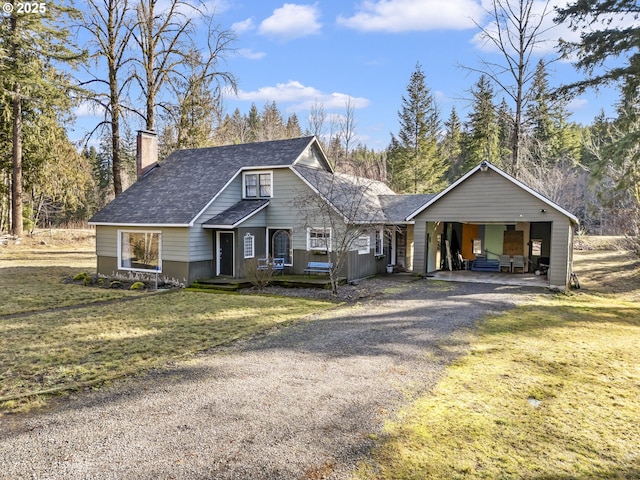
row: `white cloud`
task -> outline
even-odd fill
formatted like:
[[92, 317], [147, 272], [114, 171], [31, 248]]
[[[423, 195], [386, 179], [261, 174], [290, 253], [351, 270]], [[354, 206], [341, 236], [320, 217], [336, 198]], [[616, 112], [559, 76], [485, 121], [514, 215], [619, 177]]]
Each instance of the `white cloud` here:
[[320, 32], [322, 26], [319, 22], [320, 12], [316, 4], [312, 5], [301, 5], [285, 3], [282, 7], [275, 9], [272, 16], [262, 21], [258, 28], [258, 32], [264, 35], [276, 37], [285, 40], [303, 37], [316, 34]]
[[73, 109], [74, 116], [79, 117], [104, 117], [104, 110], [98, 105], [96, 103], [83, 101], [78, 106]]
[[[590, 26], [585, 26], [580, 29], [572, 30], [568, 23], [562, 24], [555, 24], [556, 8], [566, 6], [569, 2], [565, 0], [535, 0], [531, 10], [531, 18], [530, 22], [533, 28], [542, 19], [538, 32], [534, 53], [541, 55], [557, 53], [559, 39], [572, 42], [580, 40], [580, 35]], [[487, 40], [481, 32], [473, 37], [472, 42], [478, 50], [489, 53], [495, 53], [499, 51], [497, 46], [492, 42]], [[608, 27], [626, 28], [634, 24], [634, 18], [620, 18], [613, 16], [610, 19], [611, 23]], [[496, 38], [498, 30], [495, 21], [490, 21], [483, 25], [483, 29]], [[483, 0], [483, 5], [488, 11], [491, 7], [491, 0]], [[598, 28], [602, 25], [598, 23], [594, 28]]]
[[336, 22], [347, 27], [362, 31], [400, 32], [451, 29], [466, 29], [474, 27], [473, 18], [483, 18], [484, 12], [479, 2], [474, 0], [365, 0], [360, 7], [359, 11], [350, 17], [339, 16]]
[[[533, 33], [533, 29], [536, 28], [536, 41], [534, 47], [534, 52], [539, 55], [551, 54], [557, 52], [557, 42], [560, 37], [573, 40], [579, 38], [579, 33], [573, 32], [568, 28], [562, 25], [555, 25], [553, 20], [555, 16], [554, 6], [566, 4], [566, 2], [554, 0], [534, 0], [529, 17], [530, 28], [528, 29], [528, 33]], [[492, 19], [482, 26], [485, 33], [479, 32], [473, 37], [472, 42], [477, 49], [487, 53], [496, 53], [500, 51], [493, 41], [489, 40], [487, 34], [494, 38], [498, 38], [498, 26], [493, 18]], [[489, 0], [484, 0], [484, 6], [489, 11], [492, 7]], [[503, 40], [508, 44], [506, 31], [502, 29]], [[512, 7], [517, 16], [517, 6], [515, 3]], [[519, 34], [514, 30], [512, 30], [512, 35]], [[527, 8], [526, 3], [523, 7]]]
[[297, 81], [288, 81], [290, 82], [277, 84], [274, 86], [265, 86], [255, 91], [249, 92], [239, 90], [237, 96], [238, 100], [260, 103], [275, 101], [278, 105], [289, 104], [287, 111], [309, 110], [314, 104], [321, 104], [326, 109], [344, 109], [347, 101], [351, 98], [351, 103], [354, 108], [362, 108], [367, 107], [371, 102], [367, 99], [362, 97], [350, 97], [350, 95], [342, 93], [326, 93], [319, 90], [314, 87], [305, 86], [301, 83]]
[[566, 108], [571, 112], [575, 113], [584, 110], [589, 107], [589, 102], [586, 98], [582, 97], [575, 97], [567, 104]]
[[251, 49], [247, 49], [243, 48], [244, 49], [239, 49], [237, 50], [237, 54], [241, 57], [243, 57], [250, 60], [259, 60], [265, 57], [267, 53], [263, 52], [256, 52]]
[[252, 18], [248, 18], [248, 19], [238, 22], [232, 24], [230, 29], [239, 34], [241, 34], [251, 30], [255, 29], [254, 22]]

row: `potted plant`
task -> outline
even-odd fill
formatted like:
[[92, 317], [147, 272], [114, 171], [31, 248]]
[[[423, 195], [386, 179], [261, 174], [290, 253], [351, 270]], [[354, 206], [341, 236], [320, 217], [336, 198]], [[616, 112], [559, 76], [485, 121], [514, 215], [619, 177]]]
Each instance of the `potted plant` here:
[[386, 267], [387, 274], [388, 273], [390, 274], [393, 273], [394, 267], [394, 265], [390, 264], [389, 263]]

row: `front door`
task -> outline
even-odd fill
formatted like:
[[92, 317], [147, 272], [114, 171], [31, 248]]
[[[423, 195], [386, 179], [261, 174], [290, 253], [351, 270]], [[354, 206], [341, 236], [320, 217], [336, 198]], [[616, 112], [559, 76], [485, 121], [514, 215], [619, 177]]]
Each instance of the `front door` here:
[[233, 232], [218, 232], [218, 275], [223, 275], [234, 276], [234, 236]]

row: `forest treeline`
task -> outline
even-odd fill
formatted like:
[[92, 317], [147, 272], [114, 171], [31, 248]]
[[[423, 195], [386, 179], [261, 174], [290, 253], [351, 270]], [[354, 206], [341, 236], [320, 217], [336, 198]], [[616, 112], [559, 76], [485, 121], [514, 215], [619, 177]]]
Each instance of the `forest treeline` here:
[[[533, 1], [493, 1], [493, 15], [501, 33], [481, 30], [481, 35], [502, 52], [503, 64], [485, 63], [473, 70], [476, 80], [469, 88], [470, 105], [462, 117], [455, 108], [443, 113], [428, 85], [428, 69], [417, 63], [414, 72], [409, 72], [406, 91], [398, 93], [398, 126], [385, 150], [372, 150], [358, 140], [356, 108], [347, 100], [340, 115], [329, 115], [319, 102], [302, 119], [296, 114], [284, 115], [275, 102], [251, 106], [247, 112], [225, 110], [225, 97], [236, 90], [236, 77], [222, 68], [236, 41], [235, 33], [220, 26], [202, 4], [185, 13], [184, 4], [178, 0], [161, 3], [157, 0], [87, 0], [82, 12], [66, 2], [47, 3], [37, 15], [12, 13], [0, 17], [0, 230], [19, 235], [34, 228], [85, 223], [89, 217], [135, 181], [135, 127], [158, 132], [161, 160], [175, 150], [316, 135], [337, 171], [386, 181], [397, 193], [428, 193], [440, 191], [482, 161], [489, 161], [578, 216], [585, 233], [638, 235], [640, 204], [640, 48], [639, 8], [635, 0], [579, 2], [545, 13], [579, 31], [586, 24], [593, 26], [575, 42], [560, 42], [557, 52], [573, 59], [584, 79], [569, 85], [551, 85], [549, 59], [531, 55], [544, 26], [543, 17], [533, 17], [530, 6]], [[567, 106], [573, 95], [604, 85], [617, 87], [620, 93], [613, 119], [602, 113], [586, 126], [572, 122]], [[105, 116], [88, 138], [79, 145], [70, 141], [66, 130], [74, 124], [73, 111], [81, 105]], [[207, 29], [207, 45], [196, 42], [196, 24]], [[81, 47], [73, 42], [76, 27], [90, 40]], [[610, 20], [615, 14], [635, 21], [620, 26]], [[606, 68], [610, 58], [617, 59], [613, 67]]]

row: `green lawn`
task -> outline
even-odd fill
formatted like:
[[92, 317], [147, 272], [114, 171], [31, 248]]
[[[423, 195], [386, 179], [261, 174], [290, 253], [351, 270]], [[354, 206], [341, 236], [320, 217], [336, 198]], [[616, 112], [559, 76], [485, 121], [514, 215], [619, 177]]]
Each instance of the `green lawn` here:
[[[281, 324], [298, 320], [312, 313], [335, 307], [334, 303], [294, 298], [221, 294], [180, 290], [157, 294], [104, 289], [63, 283], [64, 278], [82, 271], [90, 271], [95, 258], [91, 250], [81, 253], [44, 250], [0, 251], [0, 290], [4, 299], [0, 305], [0, 411], [24, 411], [42, 406], [50, 394], [101, 384], [126, 375], [136, 374], [207, 349]], [[70, 305], [78, 307], [68, 310], [60, 310], [55, 308]], [[137, 297], [131, 301], [117, 301], [130, 296]], [[28, 312], [15, 318], [6, 315]], [[95, 304], [103, 300], [113, 300], [107, 304]]]
[[[448, 369], [433, 391], [406, 407], [399, 417], [388, 423], [375, 451], [372, 461], [361, 465], [358, 477], [369, 479], [616, 479], [640, 478], [640, 302], [625, 301], [627, 297], [637, 298], [638, 278], [637, 265], [630, 273], [623, 258], [610, 264], [607, 278], [610, 285], [616, 277], [624, 279], [625, 295], [597, 293], [592, 276], [585, 270], [584, 277], [588, 286], [594, 287], [590, 293], [538, 297], [528, 304], [479, 324], [468, 353]], [[591, 260], [591, 268], [602, 267]], [[613, 255], [606, 255], [610, 263]]]

